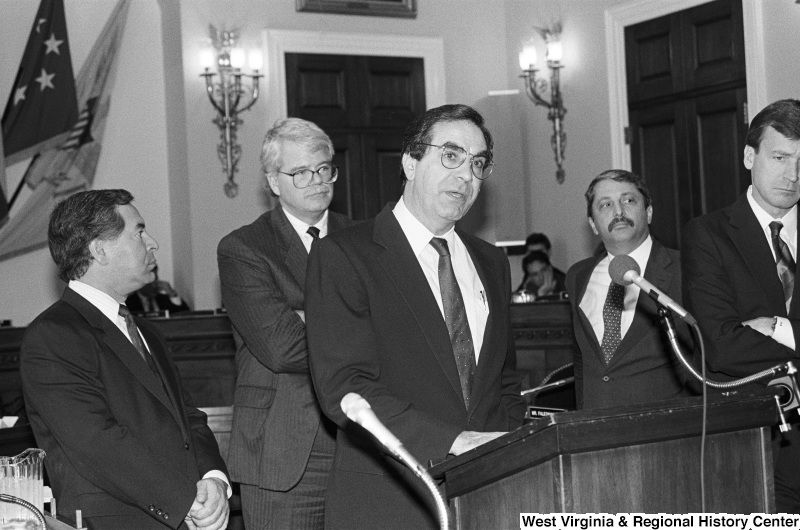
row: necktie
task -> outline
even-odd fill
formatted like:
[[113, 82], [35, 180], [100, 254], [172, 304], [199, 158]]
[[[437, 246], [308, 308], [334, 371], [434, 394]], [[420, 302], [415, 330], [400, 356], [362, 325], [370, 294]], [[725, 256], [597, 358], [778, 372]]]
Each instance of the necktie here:
[[783, 226], [780, 222], [774, 221], [770, 223], [773, 248], [775, 252], [777, 269], [783, 288], [787, 312], [788, 313], [791, 303], [794, 286], [795, 272], [796, 264], [787, 245], [780, 236], [780, 232]]
[[625, 287], [618, 284], [612, 281], [610, 285], [604, 305], [603, 312], [604, 333], [601, 345], [601, 348], [606, 364], [608, 364], [622, 340], [621, 333], [621, 317], [624, 306]]
[[445, 316], [445, 322], [448, 329], [458, 371], [463, 395], [466, 407], [469, 408], [469, 400], [476, 367], [471, 333], [461, 292], [454, 274], [451, 258], [446, 240], [434, 237], [430, 243], [439, 255], [438, 272], [441, 294]]
[[160, 376], [156, 366], [150, 354], [147, 350], [140, 337], [138, 327], [137, 327], [133, 317], [126, 305], [121, 304], [118, 313], [124, 318], [130, 338], [131, 342], [156, 376], [160, 378]]
[[315, 241], [319, 239], [320, 229], [315, 226], [309, 226], [307, 232], [312, 238]]

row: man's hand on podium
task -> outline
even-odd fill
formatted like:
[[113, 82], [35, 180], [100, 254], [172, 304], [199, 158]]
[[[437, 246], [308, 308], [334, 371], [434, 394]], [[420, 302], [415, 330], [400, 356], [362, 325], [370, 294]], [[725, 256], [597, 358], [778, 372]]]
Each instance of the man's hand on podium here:
[[461, 454], [506, 434], [505, 432], [485, 432], [465, 431], [460, 433], [451, 446], [449, 453], [457, 456]]

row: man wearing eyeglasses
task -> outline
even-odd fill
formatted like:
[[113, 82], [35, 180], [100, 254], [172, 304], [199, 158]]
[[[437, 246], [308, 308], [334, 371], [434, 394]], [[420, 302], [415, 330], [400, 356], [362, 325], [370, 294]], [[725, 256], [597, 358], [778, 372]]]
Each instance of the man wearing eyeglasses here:
[[364, 397], [382, 423], [399, 438], [419, 462], [444, 459], [448, 454], [459, 455], [521, 425], [524, 411], [509, 320], [510, 276], [508, 260], [500, 249], [453, 228], [474, 203], [482, 183], [492, 172], [492, 138], [480, 114], [465, 105], [447, 105], [430, 110], [417, 118], [405, 132], [402, 160], [403, 192], [399, 202], [387, 205], [376, 218], [336, 233], [315, 245], [308, 262], [306, 304], [311, 372], [323, 411], [338, 425], [336, 457], [326, 502], [326, 529], [438, 528], [437, 513], [432, 497], [420, 479], [387, 454], [367, 432], [347, 420], [340, 407], [341, 398], [352, 391]]
[[223, 238], [217, 248], [223, 302], [232, 322], [236, 342], [237, 384], [228, 462], [232, 478], [240, 483], [244, 520], [247, 528], [323, 529], [325, 487], [333, 459], [335, 426], [320, 413], [309, 374], [303, 306], [306, 265], [312, 242], [352, 223], [349, 218], [328, 210], [338, 172], [332, 161], [334, 150], [331, 140], [318, 126], [306, 120], [290, 118], [277, 122], [265, 135], [261, 156], [266, 185], [279, 202], [275, 208]]

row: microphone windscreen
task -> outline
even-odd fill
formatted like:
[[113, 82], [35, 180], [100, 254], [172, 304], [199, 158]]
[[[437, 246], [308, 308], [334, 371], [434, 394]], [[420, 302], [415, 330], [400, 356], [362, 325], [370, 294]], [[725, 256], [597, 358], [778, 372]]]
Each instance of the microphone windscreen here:
[[625, 273], [632, 270], [636, 272], [637, 275], [641, 275], [641, 270], [637, 262], [628, 255], [623, 254], [617, 256], [612, 259], [609, 265], [609, 274], [612, 280], [617, 284], [625, 286], [629, 285], [633, 282], [624, 278]]
[[342, 410], [348, 418], [352, 421], [359, 423], [358, 419], [360, 414], [363, 410], [371, 408], [366, 400], [363, 399], [359, 394], [351, 392], [344, 396], [340, 404]]

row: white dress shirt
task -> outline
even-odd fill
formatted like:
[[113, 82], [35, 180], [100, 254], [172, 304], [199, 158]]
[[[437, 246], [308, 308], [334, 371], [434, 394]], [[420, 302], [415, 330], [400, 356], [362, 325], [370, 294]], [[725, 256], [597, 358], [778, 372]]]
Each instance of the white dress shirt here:
[[[122, 305], [109, 295], [92, 286], [77, 280], [71, 280], [67, 286], [85, 299], [100, 311], [116, 325], [130, 341], [130, 337], [125, 320], [119, 313], [119, 306]], [[202, 479], [211, 478], [217, 478], [225, 482], [227, 486], [227, 495], [229, 499], [233, 493], [229, 482], [225, 474], [219, 470], [211, 470], [204, 475]], [[139, 330], [140, 336], [144, 345], [149, 350], [149, 346]]]
[[466, 247], [453, 229], [440, 236], [435, 236], [407, 209], [402, 198], [398, 202], [393, 211], [423, 271], [444, 319], [444, 311], [439, 282], [438, 268], [439, 254], [430, 244], [432, 237], [441, 237], [447, 241], [455, 276], [463, 297], [474, 347], [474, 351], [477, 364], [482, 344], [489, 313], [485, 290]]
[[[603, 309], [611, 281], [609, 273], [609, 265], [614, 256], [609, 254], [597, 264], [591, 275], [584, 295], [579, 305], [589, 321], [596, 335], [598, 342], [602, 342], [604, 332]], [[623, 338], [631, 325], [635, 314], [635, 308], [641, 289], [635, 284], [631, 284], [625, 287], [624, 306], [621, 317], [620, 331]], [[638, 263], [641, 271], [645, 271], [652, 248], [653, 242], [649, 235], [642, 244], [628, 255]]]
[[283, 211], [292, 226], [299, 236], [307, 251], [310, 253], [311, 245], [314, 239], [308, 232], [309, 226], [316, 226], [319, 230], [319, 237], [322, 238], [328, 235], [328, 210], [325, 211], [321, 219], [315, 225], [310, 225], [299, 219], [290, 213], [287, 209], [283, 208]]
[[[752, 185], [750, 185], [747, 192], [747, 199], [759, 223], [766, 238], [774, 259], [775, 251], [773, 247], [771, 231], [769, 224], [774, 221], [780, 221], [783, 225], [780, 234], [781, 239], [786, 243], [793, 258], [797, 260], [797, 250], [796, 246], [797, 236], [797, 207], [796, 203], [781, 219], [775, 219], [762, 208], [754, 199]], [[787, 318], [773, 315], [776, 320], [776, 326], [771, 337], [779, 343], [794, 350], [796, 346], [791, 323]], [[777, 275], [777, 265], [774, 273]]]

